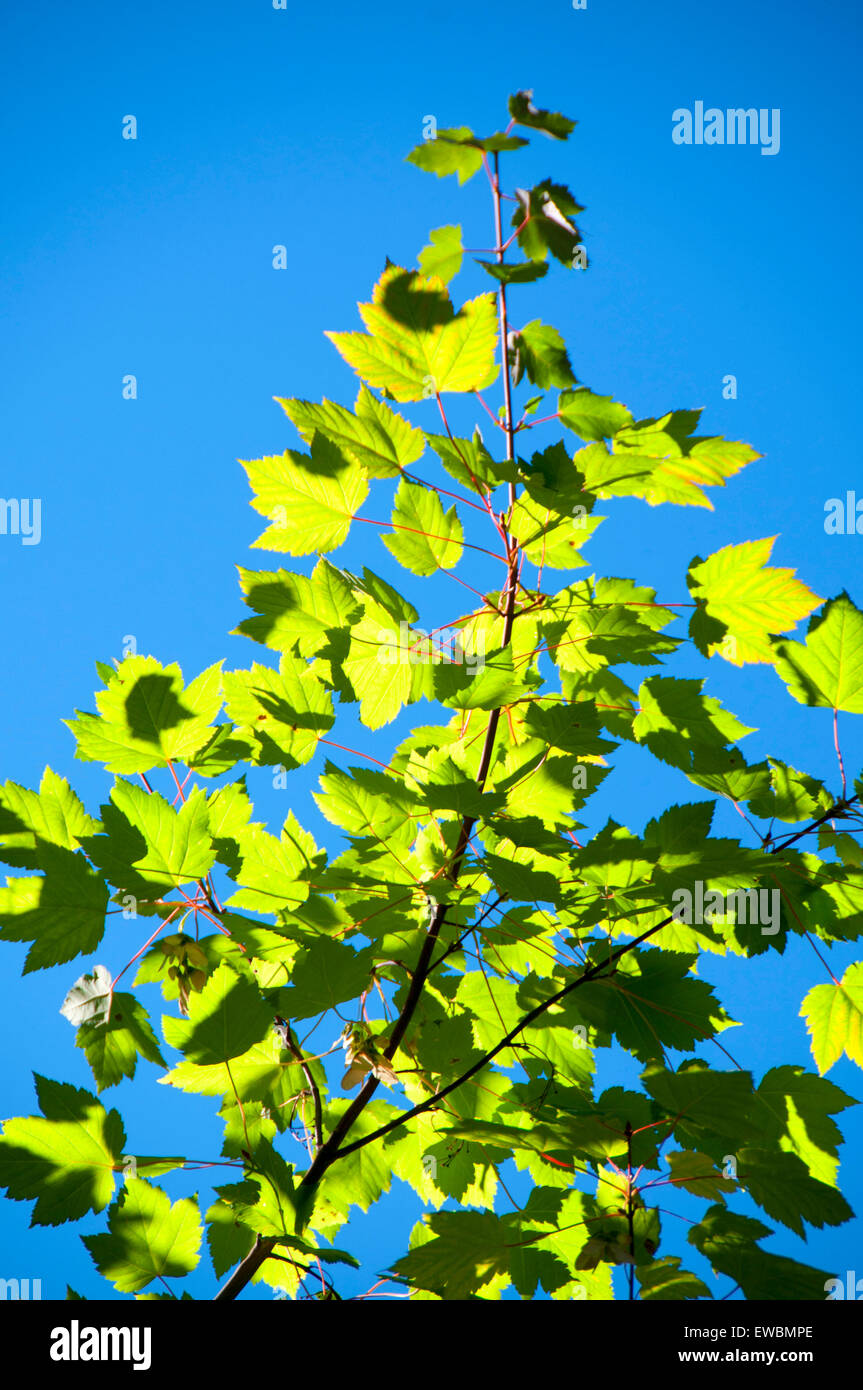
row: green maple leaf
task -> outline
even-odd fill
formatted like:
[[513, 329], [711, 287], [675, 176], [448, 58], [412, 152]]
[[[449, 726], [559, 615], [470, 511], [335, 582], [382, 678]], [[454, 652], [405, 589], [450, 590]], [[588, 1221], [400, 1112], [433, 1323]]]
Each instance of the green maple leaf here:
[[314, 433], [309, 456], [288, 450], [283, 455], [242, 462], [254, 494], [252, 506], [273, 523], [253, 544], [255, 548], [280, 551], [295, 555], [321, 554], [337, 549], [346, 539], [353, 519], [368, 494], [368, 475], [364, 466], [347, 457], [327, 435]]
[[256, 1172], [250, 1174], [243, 1187], [252, 1191], [255, 1196], [249, 1201], [240, 1201], [234, 1204], [236, 1215], [243, 1225], [263, 1236], [292, 1236], [299, 1229], [295, 1187], [293, 1179], [293, 1165], [288, 1164], [266, 1140], [261, 1140], [255, 1151]]
[[298, 651], [305, 657], [311, 656], [326, 646], [330, 633], [348, 624], [359, 612], [361, 607], [357, 594], [344, 574], [322, 557], [310, 577], [284, 570], [267, 573], [238, 569], [245, 604], [256, 611], [254, 616], [241, 622], [235, 631], [281, 652]]
[[310, 1018], [358, 996], [368, 987], [373, 959], [371, 950], [358, 951], [352, 947], [328, 938], [322, 937], [300, 952], [293, 966], [290, 987], [280, 993], [280, 1005], [288, 1016], [295, 1019]]
[[707, 648], [707, 655], [717, 651], [736, 666], [751, 662], [772, 663], [776, 657], [770, 641], [770, 634], [783, 632], [811, 613], [821, 600], [796, 578], [793, 570], [766, 567], [776, 537], [724, 547], [704, 561], [693, 561], [688, 578], [690, 590], [699, 606], [690, 625], [691, 634], [696, 638], [696, 620], [702, 613], [720, 625], [719, 640]]
[[418, 698], [424, 682], [424, 673], [421, 665], [413, 665], [409, 660], [415, 644], [424, 641], [421, 637], [408, 636], [408, 651], [404, 650], [402, 621], [373, 599], [366, 598], [362, 615], [351, 627], [347, 654], [340, 664], [341, 673], [350, 683], [351, 697], [360, 701], [360, 719], [369, 729], [377, 729], [393, 720], [405, 704]]
[[252, 826], [239, 840], [240, 869], [233, 875], [239, 887], [226, 906], [270, 914], [296, 907], [308, 898], [308, 885], [304, 880], [310, 868], [306, 853], [300, 848], [292, 835], [283, 833], [279, 838], [258, 827]]
[[505, 285], [530, 283], [544, 277], [548, 272], [548, 264], [542, 261], [504, 262], [491, 262], [478, 258], [474, 258], [479, 265], [499, 284]]
[[33, 943], [26, 957], [23, 973], [46, 968], [95, 951], [103, 937], [108, 899], [108, 890], [102, 877], [92, 869], [82, 855], [54, 846], [44, 845], [40, 856], [45, 875], [22, 878], [7, 878], [5, 888], [0, 889], [0, 939], [10, 941], [29, 941]]
[[673, 1185], [705, 1199], [723, 1200], [723, 1194], [734, 1192], [737, 1188], [737, 1182], [725, 1176], [719, 1171], [711, 1158], [691, 1150], [670, 1152], [667, 1156]]
[[462, 230], [460, 225], [448, 225], [433, 230], [430, 234], [430, 243], [420, 254], [418, 260], [420, 270], [426, 278], [435, 276], [445, 283], [449, 283], [461, 269], [464, 251], [462, 243]]
[[426, 171], [441, 177], [454, 173], [458, 174], [460, 184], [465, 183], [481, 167], [483, 154], [517, 149], [529, 143], [520, 137], [497, 133], [485, 138], [477, 137], [469, 127], [443, 128], [428, 136], [406, 156], [407, 161]]
[[210, 977], [201, 991], [190, 993], [188, 1018], [178, 1019], [166, 1015], [163, 1019], [163, 1029], [167, 1043], [183, 1053], [187, 1061], [199, 1066], [208, 1066], [229, 1061], [246, 1053], [253, 1044], [261, 1041], [272, 1027], [273, 1014], [263, 1001], [254, 983], [243, 976], [237, 974], [226, 964], [222, 964]]
[[[316, 433], [326, 436], [346, 457], [367, 470], [369, 477], [378, 478], [397, 477], [406, 467], [420, 458], [425, 449], [423, 433], [362, 386], [357, 397], [353, 413], [341, 406], [326, 399], [319, 406], [302, 400], [276, 398], [308, 445]], [[443, 232], [459, 229], [439, 229]]]
[[119, 1083], [123, 1078], [134, 1078], [139, 1056], [163, 1068], [166, 1066], [151, 1026], [147, 1011], [132, 994], [116, 991], [112, 996], [110, 1018], [85, 1020], [78, 1029], [75, 1046], [82, 1048], [93, 1073], [99, 1092]]
[[[369, 1144], [347, 1155], [330, 1168], [321, 1182], [319, 1195], [321, 1202], [345, 1217], [354, 1205], [366, 1212], [391, 1186], [393, 1171], [389, 1155], [380, 1144]], [[352, 1138], [362, 1138], [401, 1113], [393, 1105], [375, 1099], [367, 1105], [351, 1131]], [[352, 1102], [338, 1099], [328, 1104], [324, 1110], [325, 1129], [331, 1130]]]
[[843, 1054], [863, 1068], [863, 963], [858, 962], [848, 966], [841, 980], [836, 984], [821, 984], [810, 990], [803, 1002], [800, 1013], [806, 1019], [811, 1038], [812, 1052], [821, 1074], [829, 1070]]
[[533, 92], [529, 90], [517, 92], [508, 99], [508, 111], [515, 124], [538, 130], [551, 137], [560, 140], [565, 140], [578, 123], [562, 115], [535, 107], [532, 100]]
[[183, 1198], [172, 1204], [163, 1190], [141, 1179], [127, 1178], [121, 1197], [111, 1208], [109, 1214], [109, 1233], [82, 1237], [97, 1269], [122, 1293], [136, 1293], [157, 1278], [179, 1278], [191, 1272], [198, 1264], [202, 1230], [197, 1202]]
[[494, 460], [486, 447], [480, 430], [477, 426], [471, 439], [459, 438], [426, 433], [425, 439], [438, 456], [445, 469], [465, 488], [480, 494], [494, 491], [502, 481], [513, 481], [518, 477], [514, 465]]
[[757, 1117], [753, 1115], [751, 1074], [743, 1071], [720, 1072], [699, 1063], [683, 1067], [674, 1073], [652, 1063], [642, 1075], [645, 1088], [670, 1116], [680, 1116], [677, 1127], [682, 1134], [692, 1128], [738, 1139], [759, 1134], [761, 1126]]
[[493, 1207], [498, 1184], [497, 1173], [479, 1147], [442, 1136], [436, 1126], [435, 1116], [427, 1112], [415, 1119], [410, 1135], [397, 1132], [387, 1137], [387, 1148], [396, 1176], [411, 1185], [425, 1203], [431, 1203], [437, 1210], [451, 1197], [462, 1206], [473, 1206], [489, 1209]]
[[739, 1180], [762, 1209], [805, 1239], [804, 1220], [818, 1228], [839, 1225], [852, 1218], [854, 1214], [846, 1201], [835, 1188], [811, 1176], [803, 1162], [794, 1154], [746, 1145], [738, 1149]]
[[712, 1298], [712, 1294], [705, 1284], [693, 1274], [681, 1267], [680, 1257], [667, 1256], [638, 1267], [637, 1273], [640, 1289], [639, 1296], [641, 1300], [656, 1301], [683, 1300], [705, 1298]]
[[459, 185], [463, 184], [482, 167], [482, 151], [474, 142], [476, 138], [468, 127], [438, 129], [434, 138], [426, 140], [411, 151], [405, 158], [420, 169], [443, 177], [453, 173], [458, 174]]
[[[288, 1114], [290, 1102], [306, 1089], [308, 1084], [299, 1065], [292, 1062], [278, 1045], [274, 1034], [251, 1046], [246, 1052], [227, 1061], [208, 1064], [201, 1064], [185, 1061], [178, 1063], [159, 1081], [190, 1094], [228, 1097], [233, 1101], [238, 1096], [244, 1105], [257, 1102], [267, 1103], [273, 1113]], [[326, 1081], [317, 1062], [312, 1066], [319, 1083]]]
[[[645, 742], [653, 754], [661, 760], [695, 773], [719, 771], [728, 758], [725, 751], [728, 745], [754, 731], [728, 711], [714, 697], [702, 695], [703, 681], [653, 676], [644, 681], [639, 690], [639, 712], [633, 722], [632, 731], [637, 740]], [[710, 760], [710, 754], [717, 755], [715, 767]]]
[[614, 401], [612, 397], [597, 395], [586, 387], [578, 387], [574, 390], [562, 392], [558, 402], [558, 412], [561, 423], [585, 441], [599, 441], [612, 438], [618, 431], [632, 425], [633, 418], [628, 408]]
[[395, 778], [372, 769], [354, 767], [348, 773], [328, 762], [320, 781], [322, 792], [314, 797], [325, 818], [352, 834], [385, 840], [405, 826], [411, 827], [418, 808], [417, 797]]
[[838, 1147], [842, 1141], [841, 1131], [830, 1116], [856, 1103], [834, 1084], [798, 1066], [784, 1066], [768, 1070], [758, 1088], [758, 1095], [777, 1117], [780, 1147], [796, 1154], [805, 1164], [812, 1176], [835, 1187], [838, 1167]]
[[205, 1215], [207, 1242], [215, 1274], [219, 1279], [243, 1259], [254, 1243], [255, 1237], [251, 1229], [239, 1223], [233, 1204], [220, 1197], [208, 1210]]
[[385, 545], [400, 563], [415, 574], [429, 576], [440, 570], [453, 569], [462, 556], [463, 531], [455, 506], [450, 507], [446, 512], [436, 491], [402, 480], [397, 491], [392, 516], [393, 535], [382, 536]]
[[459, 1212], [441, 1212], [422, 1218], [434, 1237], [394, 1263], [393, 1270], [414, 1286], [431, 1290], [450, 1300], [463, 1299], [475, 1294], [495, 1276], [508, 1272], [510, 1259], [508, 1245], [513, 1237], [499, 1217], [491, 1213]]
[[478, 709], [490, 710], [530, 696], [540, 683], [539, 678], [522, 666], [516, 670], [510, 648], [486, 654], [476, 674], [466, 665], [453, 662], [432, 666], [432, 674], [435, 694], [443, 704], [459, 710]]
[[575, 455], [575, 463], [584, 476], [586, 487], [600, 497], [635, 495], [642, 498], [652, 506], [667, 502], [679, 505], [694, 505], [713, 509], [713, 505], [703, 488], [710, 486], [724, 486], [724, 481], [761, 456], [748, 445], [713, 437], [691, 436], [700, 412], [670, 412], [659, 420], [647, 419], [617, 428], [614, 433], [611, 453], [599, 442], [592, 443]]
[[117, 888], [133, 890], [139, 896], [155, 896], [154, 889], [164, 892], [188, 882], [193, 882], [207, 874], [215, 860], [215, 851], [208, 832], [208, 814], [205, 794], [199, 789], [193, 790], [177, 811], [157, 792], [148, 793], [143, 787], [118, 779], [111, 793], [111, 803], [102, 807], [103, 834], [87, 837], [83, 842], [86, 852]]
[[[593, 584], [586, 581], [577, 582], [560, 591], [544, 609], [540, 627], [551, 657], [562, 672], [571, 672], [582, 678], [596, 675], [598, 679], [608, 679], [599, 675], [609, 663], [626, 662], [641, 665], [657, 664], [662, 653], [674, 651], [677, 645], [676, 639], [658, 636], [658, 630], [672, 620], [673, 614], [655, 605], [655, 591], [620, 580], [602, 579]], [[580, 681], [571, 688], [575, 698], [581, 698]], [[631, 720], [626, 727], [632, 735]]]
[[517, 206], [513, 214], [512, 225], [518, 229], [518, 242], [527, 257], [535, 261], [544, 261], [550, 252], [565, 265], [572, 266], [575, 249], [583, 240], [574, 219], [584, 209], [575, 199], [569, 189], [550, 180], [544, 180], [530, 190], [516, 189]]
[[604, 518], [587, 514], [593, 500], [580, 493], [562, 497], [559, 492], [530, 479], [513, 507], [510, 520], [512, 533], [518, 539], [531, 563], [541, 568], [568, 569], [584, 568], [585, 562], [579, 552]]
[[169, 761], [187, 761], [213, 737], [213, 721], [221, 708], [221, 663], [209, 668], [186, 687], [178, 665], [164, 667], [152, 657], [128, 655], [116, 670], [106, 666], [99, 667], [107, 688], [95, 695], [99, 715], [76, 711], [76, 719], [65, 721], [77, 740], [76, 756], [85, 761], [103, 761], [108, 771], [119, 774], [135, 774], [166, 766]]
[[516, 364], [513, 379], [516, 386], [525, 372], [529, 380], [544, 390], [553, 387], [563, 388], [575, 384], [575, 379], [563, 339], [556, 329], [537, 320], [532, 320], [514, 334], [510, 350]]
[[665, 1047], [691, 1052], [699, 1041], [713, 1036], [732, 1021], [714, 998], [712, 987], [688, 973], [696, 957], [641, 948], [638, 952], [625, 958], [609, 980], [587, 984], [578, 994], [578, 1008], [595, 1028], [614, 1034], [623, 1047], [642, 1060], [661, 1057]]
[[42, 1116], [10, 1119], [4, 1123], [0, 1146], [0, 1181], [14, 1200], [36, 1198], [30, 1225], [55, 1225], [104, 1209], [114, 1192], [114, 1172], [120, 1169], [126, 1138], [121, 1118], [115, 1109], [108, 1112], [88, 1091], [35, 1075], [36, 1087]]
[[0, 788], [0, 859], [14, 867], [40, 868], [40, 848], [44, 843], [70, 850], [78, 849], [81, 838], [99, 829], [99, 822], [88, 815], [79, 799], [69, 786], [68, 782], [46, 766], [38, 793], [20, 786], [10, 781]]
[[493, 359], [497, 333], [494, 295], [486, 294], [466, 303], [456, 314], [443, 281], [390, 265], [374, 288], [372, 303], [359, 306], [368, 333], [331, 332], [327, 335], [344, 358], [368, 385], [381, 388], [399, 402], [418, 401], [438, 393], [479, 391], [493, 383], [499, 370]]
[[775, 641], [774, 647], [777, 671], [796, 700], [805, 705], [826, 707], [863, 714], [863, 614], [844, 592], [836, 598], [829, 600], [821, 611], [810, 620], [805, 642]]
[[[245, 775], [235, 782], [224, 785], [211, 794], [207, 799], [208, 829], [219, 856], [232, 870], [239, 867], [239, 839], [252, 829], [251, 820], [253, 805], [248, 795]], [[255, 823], [254, 829], [262, 828], [259, 823]]]
[[616, 432], [613, 441], [613, 453], [625, 456], [628, 464], [645, 469], [649, 478], [645, 487], [636, 486], [635, 491], [652, 505], [667, 501], [682, 505], [701, 505], [712, 509], [712, 504], [702, 489], [706, 486], [724, 485], [724, 480], [760, 456], [748, 445], [727, 441], [719, 437], [700, 437], [692, 434], [701, 415], [700, 411], [673, 411], [658, 419], [651, 418], [639, 421]]
[[709, 1209], [699, 1224], [691, 1229], [688, 1238], [695, 1248], [709, 1260], [714, 1270], [731, 1278], [742, 1290], [745, 1300], [823, 1300], [828, 1276], [825, 1272], [761, 1250], [756, 1243], [772, 1233], [762, 1223], [715, 1206]]
[[284, 652], [277, 672], [256, 664], [248, 671], [225, 672], [224, 681], [226, 709], [242, 735], [251, 741], [255, 749], [253, 761], [267, 765], [283, 765], [287, 770], [308, 762], [315, 754], [319, 741], [331, 728], [335, 719], [331, 696], [313, 670], [300, 658]]
[[771, 772], [770, 789], [749, 799], [750, 809], [754, 815], [765, 818], [775, 818], [792, 824], [811, 819], [816, 819], [833, 804], [833, 799], [821, 782], [805, 773], [800, 772], [778, 759], [769, 758]]

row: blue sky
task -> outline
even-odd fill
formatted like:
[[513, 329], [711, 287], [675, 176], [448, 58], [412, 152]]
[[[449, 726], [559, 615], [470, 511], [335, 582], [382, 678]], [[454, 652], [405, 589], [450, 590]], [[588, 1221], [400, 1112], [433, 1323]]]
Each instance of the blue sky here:
[[[487, 132], [505, 126], [508, 93], [532, 86], [537, 102], [580, 121], [567, 146], [540, 137], [502, 172], [508, 188], [550, 176], [569, 185], [587, 210], [579, 220], [592, 261], [588, 273], [553, 271], [538, 287], [513, 292], [514, 314], [551, 322], [564, 334], [579, 381], [626, 402], [638, 417], [702, 405], [702, 430], [749, 441], [765, 455], [715, 497], [715, 512], [616, 502], [587, 552], [597, 573], [630, 575], [683, 602], [688, 561], [731, 542], [778, 534], [773, 562], [791, 566], [823, 598], [847, 586], [859, 605], [862, 537], [825, 535], [824, 502], [863, 485], [856, 426], [861, 198], [856, 159], [861, 24], [856, 6], [731, 0], [722, 6], [568, 3], [406, 6], [228, 4], [67, 7], [52, 0], [36, 7], [10, 2], [3, 11], [5, 177], [0, 388], [5, 437], [2, 496], [42, 499], [41, 543], [0, 534], [4, 664], [0, 690], [0, 777], [35, 786], [46, 763], [70, 779], [94, 811], [111, 782], [95, 765], [77, 763], [62, 718], [93, 706], [94, 662], [121, 656], [125, 639], [192, 676], [217, 659], [237, 669], [267, 655], [229, 632], [244, 615], [234, 567], [268, 568], [273, 557], [247, 548], [261, 531], [239, 463], [298, 443], [273, 395], [353, 401], [357, 384], [322, 332], [359, 327], [354, 303], [366, 299], [386, 257], [411, 266], [433, 226], [460, 221], [468, 246], [490, 246], [491, 212], [484, 182], [438, 181], [403, 163], [427, 116]], [[734, 1055], [757, 1074], [781, 1061], [812, 1065], [798, 1002], [825, 974], [805, 942], [794, 941], [782, 960], [704, 961], [703, 972], [744, 1027], [733, 1036]], [[18, 979], [23, 948], [3, 946], [3, 1116], [35, 1110], [31, 1071], [88, 1086], [92, 1078], [58, 1009], [80, 963]], [[830, 714], [796, 706], [770, 669], [713, 664], [708, 688], [757, 731], [745, 744], [751, 760], [771, 752], [836, 785]], [[144, 1063], [144, 1080], [105, 1093], [127, 1120], [131, 1149], [217, 1155], [219, 1134], [208, 1103], [173, 1094]], [[106, 1293], [76, 1235], [102, 1228], [98, 1218], [56, 1231], [28, 1230], [29, 1204], [2, 1205], [3, 1276], [42, 1277], [45, 1295]], [[671, 801], [699, 799], [685, 779], [629, 751], [590, 809], [595, 829], [611, 814], [635, 831]], [[696, 103], [781, 110], [781, 147], [772, 157], [751, 146], [676, 146], [671, 113]], [[449, 592], [400, 572], [370, 527], [357, 529], [338, 561], [378, 568], [423, 608]], [[401, 1252], [404, 1224], [420, 1206], [402, 1188], [387, 1230], [368, 1217], [351, 1224], [354, 1247], [376, 1270]], [[808, 1250], [779, 1229], [768, 1248], [841, 1271], [854, 1266], [860, 1227], [811, 1233]], [[336, 842], [309, 799], [322, 759], [290, 784], [290, 805], [325, 844]], [[264, 770], [249, 779], [260, 813], [276, 828], [288, 807]], [[410, 725], [412, 710], [374, 740], [347, 712], [344, 741], [386, 751]], [[863, 741], [851, 715], [839, 721], [847, 766], [860, 772]], [[846, 1158], [842, 1185], [853, 1206], [863, 1206], [860, 1168]], [[863, 1094], [858, 1071], [843, 1060], [829, 1076], [852, 1095]], [[108, 940], [97, 957], [117, 971], [134, 948]], [[863, 1137], [863, 1122], [853, 1110], [842, 1117], [850, 1155]], [[472, 266], [454, 284], [460, 298], [488, 288]], [[205, 1298], [213, 1285], [205, 1269], [188, 1286]], [[273, 270], [272, 247], [287, 246], [288, 271]], [[137, 140], [120, 138], [125, 115], [137, 117]], [[138, 399], [122, 399], [123, 376], [137, 377]], [[730, 811], [716, 826], [736, 835], [742, 825]], [[726, 374], [738, 378], [737, 399], [721, 395]], [[172, 1192], [196, 1190], [187, 1176], [166, 1182]], [[459, 429], [474, 423], [466, 407], [453, 413]], [[411, 418], [439, 428], [420, 406]]]

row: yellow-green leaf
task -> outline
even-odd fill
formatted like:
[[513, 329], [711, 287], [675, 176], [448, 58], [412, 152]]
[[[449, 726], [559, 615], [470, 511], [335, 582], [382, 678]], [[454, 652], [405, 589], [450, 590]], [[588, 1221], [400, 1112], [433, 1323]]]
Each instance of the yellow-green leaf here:
[[116, 1109], [107, 1112], [91, 1092], [36, 1075], [35, 1080], [42, 1115], [6, 1120], [0, 1140], [0, 1185], [7, 1187], [9, 1196], [17, 1200], [37, 1198], [30, 1225], [55, 1225], [105, 1208], [114, 1191], [114, 1169], [119, 1169], [126, 1139], [122, 1121]]
[[412, 572], [424, 576], [430, 576], [440, 570], [452, 569], [459, 561], [462, 555], [463, 533], [456, 509], [453, 505], [445, 512], [438, 493], [403, 479], [397, 491], [392, 515], [393, 535], [382, 537], [384, 543], [399, 562]]
[[690, 586], [694, 599], [703, 604], [708, 616], [724, 626], [726, 632], [719, 641], [710, 644], [710, 654], [717, 652], [735, 665], [747, 663], [773, 663], [776, 653], [770, 644], [770, 635], [786, 631], [812, 612], [823, 601], [796, 578], [794, 570], [766, 566], [776, 536], [724, 547], [690, 569]]
[[158, 1277], [181, 1278], [197, 1266], [202, 1235], [200, 1216], [196, 1202], [190, 1199], [181, 1199], [172, 1205], [165, 1191], [141, 1179], [126, 1179], [121, 1200], [112, 1206], [109, 1216], [109, 1233], [82, 1237], [97, 1268], [121, 1292], [137, 1292]]
[[832, 708], [852, 713], [863, 713], [863, 614], [845, 592], [826, 603], [822, 611], [810, 620], [805, 642], [781, 641], [775, 644], [777, 670], [796, 700], [805, 705]]
[[425, 448], [424, 434], [362, 386], [355, 404], [354, 413], [325, 398], [319, 406], [302, 400], [276, 398], [306, 442], [310, 443], [316, 431], [327, 436], [353, 461], [366, 467], [371, 478], [397, 477], [401, 470], [420, 458]]
[[379, 387], [400, 402], [418, 401], [445, 392], [472, 392], [489, 386], [498, 374], [494, 356], [497, 333], [494, 296], [488, 293], [466, 303], [456, 314], [443, 280], [389, 265], [374, 289], [372, 303], [358, 306], [369, 333], [331, 332], [327, 334], [342, 356], [368, 385]]
[[812, 1052], [820, 1073], [825, 1074], [843, 1054], [863, 1068], [863, 961], [850, 964], [839, 984], [823, 984], [815, 987], [806, 995], [799, 1014], [806, 1018], [811, 1040]]
[[368, 474], [364, 467], [345, 457], [327, 436], [314, 433], [310, 455], [303, 455], [290, 450], [279, 456], [270, 456], [251, 462], [241, 461], [255, 495], [252, 506], [273, 523], [254, 543], [253, 547], [284, 552], [294, 555], [321, 554], [337, 549], [346, 539], [352, 520], [368, 494]]

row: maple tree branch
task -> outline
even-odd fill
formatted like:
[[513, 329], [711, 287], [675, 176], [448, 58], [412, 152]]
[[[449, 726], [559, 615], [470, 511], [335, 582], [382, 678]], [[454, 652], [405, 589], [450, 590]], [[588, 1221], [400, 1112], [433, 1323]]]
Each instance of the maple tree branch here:
[[793, 833], [788, 837], [783, 837], [782, 845], [778, 844], [768, 852], [772, 854], [785, 849], [835, 816], [841, 814], [856, 802], [860, 800], [860, 796], [856, 794], [852, 797], [840, 799], [817, 819], [801, 831]]
[[498, 897], [482, 914], [478, 920], [465, 928], [464, 932], [447, 948], [441, 954], [437, 959], [432, 962], [429, 968], [429, 975], [434, 970], [450, 955], [459, 949], [466, 937], [476, 930], [481, 924], [500, 903], [504, 901], [504, 897]]
[[[512, 402], [512, 390], [508, 343], [508, 323], [505, 282], [501, 281], [498, 292], [505, 412], [505, 426], [507, 438], [507, 457], [510, 462], [514, 460], [514, 436]], [[499, 170], [499, 156], [496, 150], [494, 156], [494, 178], [492, 184], [494, 199], [495, 228], [498, 265], [504, 264], [504, 249], [502, 242], [501, 200]], [[514, 485], [510, 483], [510, 501], [514, 503]]]
[[[432, 957], [446, 918], [448, 903], [436, 903], [431, 912], [428, 930], [401, 1010], [384, 1053], [387, 1060], [392, 1059], [409, 1027], [432, 967]], [[370, 1072], [358, 1094], [321, 1145], [299, 1184], [299, 1191], [313, 1189], [336, 1159], [363, 1143], [341, 1149], [341, 1143], [372, 1098], [380, 1082]], [[234, 1299], [277, 1244], [275, 1238], [267, 1238], [255, 1245], [215, 1297], [219, 1300]], [[501, 647], [505, 649], [511, 641], [517, 599], [520, 549], [517, 542], [512, 543], [504, 526], [503, 537], [507, 550], [506, 604]], [[500, 294], [507, 440], [507, 456], [511, 461], [514, 455], [510, 376], [506, 340], [506, 310], [504, 286]], [[481, 791], [484, 787], [491, 765], [502, 708], [491, 710], [475, 782]], [[477, 817], [463, 816], [454, 854], [446, 876], [456, 883]], [[500, 198], [496, 154], [494, 183], [496, 224], [500, 229]], [[510, 504], [515, 501], [515, 486], [510, 483]]]
[[[441, 1089], [436, 1094], [372, 1133], [340, 1150], [342, 1157], [380, 1138], [428, 1110], [437, 1106], [442, 1099], [456, 1090], [480, 1071], [502, 1051], [506, 1049], [523, 1030], [575, 990], [586, 983], [610, 976], [619, 960], [664, 928], [678, 919], [672, 914], [630, 941], [619, 946], [605, 960], [587, 968], [578, 978], [569, 982], [556, 993], [531, 1010], [492, 1048], [457, 1079]], [[835, 812], [837, 807], [846, 804], [839, 802], [799, 835], [808, 833], [829, 818]], [[767, 854], [779, 854], [786, 846], [777, 844]]]
[[436, 1107], [442, 1099], [456, 1090], [480, 1071], [496, 1056], [511, 1045], [512, 1041], [528, 1026], [577, 988], [598, 978], [603, 978], [614, 971], [608, 969], [620, 958], [676, 919], [672, 915], [649, 929], [632, 941], [619, 947], [605, 960], [589, 968], [575, 980], [569, 982], [557, 992], [530, 1011], [492, 1048], [457, 1079], [439, 1090], [436, 1094], [372, 1133], [339, 1150], [339, 1156], [344, 1156], [378, 1139], [428, 1110]]

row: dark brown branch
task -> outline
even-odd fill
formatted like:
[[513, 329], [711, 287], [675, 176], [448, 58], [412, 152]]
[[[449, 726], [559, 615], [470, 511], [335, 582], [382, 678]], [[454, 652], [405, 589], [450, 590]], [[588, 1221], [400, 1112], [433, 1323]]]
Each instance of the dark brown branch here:
[[[345, 1155], [373, 1142], [432, 1108], [479, 1072], [502, 1051], [527, 1027], [582, 984], [610, 976], [617, 961], [677, 919], [672, 914], [630, 941], [616, 948], [606, 960], [588, 968], [578, 977], [528, 1013], [488, 1052], [458, 1078], [429, 1098], [381, 1128], [340, 1150], [340, 1155]], [[816, 828], [850, 803], [839, 801], [811, 825], [792, 838], [796, 839]], [[768, 851], [769, 855], [781, 853], [787, 846], [778, 844]]]
[[429, 1098], [381, 1128], [340, 1150], [338, 1156], [344, 1156], [378, 1139], [424, 1112], [437, 1106], [442, 1099], [457, 1089], [479, 1072], [499, 1053], [509, 1047], [514, 1039], [529, 1025], [578, 987], [599, 978], [605, 978], [614, 971], [609, 969], [619, 958], [648, 939], [664, 927], [676, 920], [673, 915], [657, 924], [632, 941], [619, 947], [604, 961], [587, 969], [584, 973], [526, 1014], [497, 1044], [458, 1078]]

